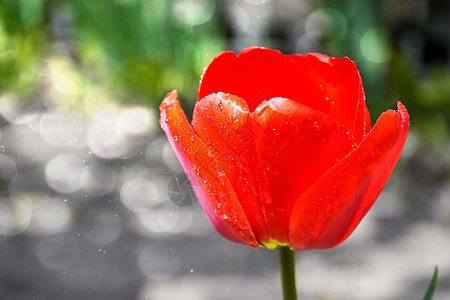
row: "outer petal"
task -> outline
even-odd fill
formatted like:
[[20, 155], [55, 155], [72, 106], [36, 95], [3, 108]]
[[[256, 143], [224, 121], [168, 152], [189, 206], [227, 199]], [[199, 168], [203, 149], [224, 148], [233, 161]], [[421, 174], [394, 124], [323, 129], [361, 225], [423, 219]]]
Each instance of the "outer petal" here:
[[270, 233], [267, 228], [267, 222], [265, 218], [264, 195], [263, 189], [264, 185], [260, 171], [255, 142], [255, 137], [259, 132], [254, 130], [252, 122], [249, 116], [248, 107], [245, 101], [241, 98], [229, 94], [217, 93], [208, 96], [198, 101], [195, 107], [192, 122], [192, 126], [196, 133], [204, 142], [214, 156], [232, 185], [238, 199], [245, 212], [257, 240], [263, 243], [270, 239]]
[[231, 52], [224, 52], [213, 60], [203, 73], [199, 88], [198, 100], [212, 93], [223, 92], [238, 96], [245, 99], [251, 111], [254, 111], [261, 102], [276, 97], [281, 97], [293, 100], [329, 115], [345, 125], [355, 138], [358, 144], [371, 128], [369, 113], [365, 105], [365, 98], [360, 76], [355, 64], [349, 58], [332, 58], [325, 55], [309, 54], [305, 56], [299, 54], [286, 56], [282, 55], [279, 51], [263, 48], [246, 48], [238, 56]]
[[293, 211], [290, 226], [290, 245], [295, 250], [324, 249], [333, 247], [341, 243], [351, 234], [374, 203], [387, 181], [399, 157], [406, 140], [409, 124], [409, 116], [404, 106], [399, 101], [398, 106], [398, 112], [390, 110], [382, 114], [374, 127], [358, 149], [351, 153], [325, 174], [298, 199]]
[[161, 114], [160, 123], [167, 136], [169, 141], [177, 156], [193, 187], [197, 197], [202, 207], [217, 231], [225, 237], [234, 242], [248, 244], [254, 247], [259, 247], [245, 214], [227, 177], [215, 158], [202, 141], [194, 132], [182, 110], [177, 99], [177, 92], [173, 91], [166, 96], [160, 107]]
[[259, 126], [262, 134], [256, 135], [256, 141], [263, 174], [267, 187], [268, 198], [272, 201], [266, 204], [267, 217], [272, 233], [272, 238], [282, 243], [289, 243], [289, 224], [292, 211], [297, 200], [316, 180], [356, 147], [351, 136], [343, 125], [331, 117], [289, 99], [275, 98], [267, 102], [262, 103], [253, 114], [253, 119]]

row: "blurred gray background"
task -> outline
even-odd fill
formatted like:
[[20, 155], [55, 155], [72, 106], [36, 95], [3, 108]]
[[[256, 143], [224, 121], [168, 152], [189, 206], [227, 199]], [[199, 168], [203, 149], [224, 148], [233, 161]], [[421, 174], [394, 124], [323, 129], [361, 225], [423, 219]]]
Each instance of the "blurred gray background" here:
[[450, 299], [450, 179], [450, 142], [448, 133], [450, 109], [450, 3], [444, 0], [358, 1], [245, 0], [207, 1], [181, 0], [164, 1], [152, 0], [77, 1], [73, 0], [0, 0], [0, 299], [24, 300], [45, 299], [279, 299], [281, 295], [277, 252], [230, 243], [216, 233], [202, 211], [158, 123], [158, 106], [167, 92], [178, 88], [186, 115], [191, 116], [201, 69], [223, 50], [239, 51], [245, 47], [257, 45], [279, 49], [286, 53], [323, 52], [337, 57], [348, 56], [357, 63], [361, 72], [373, 123], [382, 111], [394, 107], [398, 99], [405, 104], [411, 114], [411, 130], [403, 153], [391, 179], [370, 213], [347, 241], [333, 250], [297, 252], [297, 279], [300, 299], [344, 299], [379, 300], [422, 299], [436, 264], [441, 268], [435, 299]]

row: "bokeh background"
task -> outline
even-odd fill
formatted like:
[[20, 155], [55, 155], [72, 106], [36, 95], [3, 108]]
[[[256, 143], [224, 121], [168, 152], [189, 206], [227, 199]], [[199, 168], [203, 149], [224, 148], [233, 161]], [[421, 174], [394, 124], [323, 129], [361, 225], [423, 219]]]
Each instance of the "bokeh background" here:
[[191, 115], [202, 68], [223, 50], [239, 51], [245, 47], [258, 45], [279, 49], [286, 53], [323, 52], [336, 57], [348, 56], [356, 62], [361, 72], [373, 121], [386, 109], [394, 108], [398, 99], [405, 104], [411, 114], [411, 130], [403, 153], [391, 179], [372, 210], [350, 238], [342, 245], [332, 250], [297, 253], [298, 288], [301, 299], [422, 299], [436, 264], [441, 268], [436, 299], [450, 299], [450, 135], [450, 2], [445, 0], [320, 0], [206, 0], [0, 0], [0, 299], [215, 299], [279, 299], [278, 252], [229, 243], [216, 233], [202, 212], [179, 165], [158, 124], [158, 106], [167, 92], [178, 88], [186, 114]]

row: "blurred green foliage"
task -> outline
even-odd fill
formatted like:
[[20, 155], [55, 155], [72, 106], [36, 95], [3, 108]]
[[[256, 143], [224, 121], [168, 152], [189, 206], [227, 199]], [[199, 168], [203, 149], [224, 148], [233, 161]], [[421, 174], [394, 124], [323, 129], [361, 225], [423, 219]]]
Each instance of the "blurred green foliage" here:
[[425, 139], [424, 142], [430, 143], [435, 146], [439, 146], [448, 139], [450, 122], [450, 75], [443, 65], [434, 65], [427, 67], [425, 75], [420, 75], [415, 64], [407, 57], [399, 53], [395, 53], [391, 65], [389, 80], [391, 80], [390, 85], [393, 93], [396, 97], [407, 104], [409, 112], [412, 117], [412, 128]]
[[[0, 93], [11, 92], [23, 99], [33, 98], [45, 89], [44, 71], [52, 56], [62, 55], [72, 63], [69, 75], [82, 92], [92, 87], [104, 89], [116, 101], [140, 101], [156, 107], [167, 92], [178, 88], [182, 100], [194, 102], [201, 69], [208, 64], [213, 57], [225, 49], [225, 25], [222, 6], [228, 5], [220, 1], [172, 0], [9, 0], [0, 0]], [[411, 115], [411, 129], [421, 133], [428, 142], [437, 145], [447, 139], [450, 122], [450, 74], [443, 64], [432, 65], [422, 62], [395, 47], [394, 38], [388, 16], [395, 20], [396, 8], [390, 1], [323, 0], [311, 1], [311, 13], [324, 23], [324, 33], [320, 42], [324, 51], [333, 56], [348, 56], [356, 62], [361, 72], [373, 121], [388, 108], [394, 108], [394, 102], [399, 99], [406, 105]], [[95, 95], [87, 98], [92, 103], [96, 101]]]
[[348, 56], [356, 62], [362, 76], [368, 104], [374, 123], [379, 115], [388, 108], [395, 108], [394, 101], [401, 101], [406, 105], [411, 117], [411, 129], [424, 141], [423, 145], [439, 146], [448, 141], [450, 122], [450, 75], [448, 67], [442, 62], [431, 64], [417, 59], [395, 45], [401, 42], [395, 40], [393, 25], [388, 16], [396, 22], [402, 22], [395, 16], [403, 14], [402, 9], [407, 9], [400, 4], [394, 6], [392, 1], [381, 1], [373, 0], [365, 1], [345, 0], [339, 1], [326, 0], [318, 2], [318, 6], [328, 18], [328, 29], [322, 40], [323, 45], [331, 55], [340, 57]]
[[62, 0], [58, 1], [42, 0], [0, 0], [0, 85], [2, 89], [23, 95], [35, 93], [39, 83], [39, 70], [45, 62], [45, 57], [57, 54], [69, 55], [86, 84], [94, 83], [105, 88], [119, 100], [133, 101], [142, 100], [154, 105], [158, 104], [168, 91], [177, 88], [182, 96], [194, 101], [200, 70], [215, 55], [223, 50], [223, 39], [216, 15], [218, 11], [215, 1], [105, 0], [88, 1], [76, 0]]
[[36, 88], [36, 75], [38, 72], [37, 67], [47, 49], [48, 41], [45, 31], [46, 18], [44, 1], [38, 0], [33, 1], [19, 0], [2, 0], [0, 3], [0, 89], [22, 94], [29, 93]]
[[[90, 70], [96, 70], [102, 77], [102, 72], [107, 65], [108, 71], [112, 75], [109, 79], [112, 88], [117, 85], [124, 87], [126, 92], [145, 96], [157, 102], [171, 89], [178, 88], [182, 94], [195, 95], [197, 83], [202, 66], [205, 62], [202, 58], [207, 52], [216, 53], [222, 51], [222, 44], [217, 25], [212, 17], [215, 12], [215, 1], [190, 1], [190, 5], [199, 7], [185, 7], [174, 1], [117, 1], [111, 6], [111, 1], [101, 0], [99, 1], [68, 1], [69, 7], [74, 13], [76, 28], [76, 47], [79, 51], [82, 64]], [[191, 14], [199, 9], [203, 12], [199, 17]]]

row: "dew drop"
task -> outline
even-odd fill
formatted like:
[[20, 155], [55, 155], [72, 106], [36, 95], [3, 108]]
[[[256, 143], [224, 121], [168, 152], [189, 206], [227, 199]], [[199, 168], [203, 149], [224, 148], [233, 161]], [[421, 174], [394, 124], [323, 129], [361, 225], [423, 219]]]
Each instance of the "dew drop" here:
[[269, 206], [272, 202], [272, 201], [271, 197], [266, 196], [266, 197], [263, 198], [265, 204], [269, 204]]
[[314, 121], [313, 124], [314, 124], [314, 128], [315, 130], [319, 130], [320, 128], [320, 126], [319, 126], [317, 121]]
[[272, 130], [277, 137], [279, 134], [279, 132], [277, 132], [276, 128], [272, 128]]
[[214, 213], [217, 217], [221, 218], [225, 218], [225, 214], [223, 210], [220, 206], [220, 204], [218, 204], [218, 206], [214, 209]]
[[238, 228], [237, 230], [236, 228], [236, 231], [240, 236], [245, 237], [245, 233], [242, 229]]
[[192, 135], [190, 139], [192, 143], [193, 142], [195, 141], [195, 137], [193, 136]]

